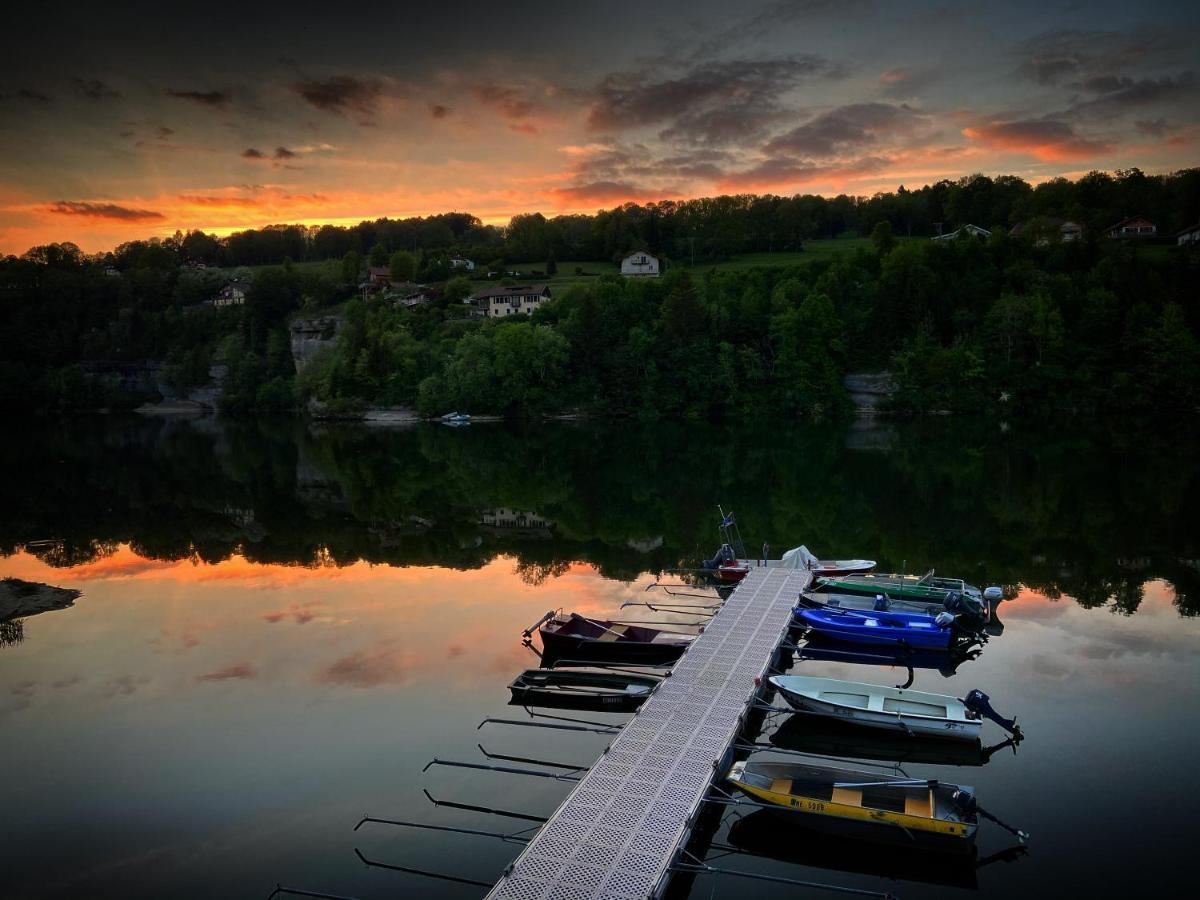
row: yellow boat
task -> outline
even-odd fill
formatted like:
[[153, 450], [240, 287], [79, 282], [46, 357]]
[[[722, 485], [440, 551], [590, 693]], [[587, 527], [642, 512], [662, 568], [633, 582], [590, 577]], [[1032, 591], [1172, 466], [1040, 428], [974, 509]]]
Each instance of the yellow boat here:
[[814, 765], [747, 760], [733, 764], [726, 778], [736, 788], [780, 812], [801, 820], [808, 826], [884, 842], [917, 843], [935, 850], [970, 851], [978, 827], [972, 788], [930, 780], [904, 778]]

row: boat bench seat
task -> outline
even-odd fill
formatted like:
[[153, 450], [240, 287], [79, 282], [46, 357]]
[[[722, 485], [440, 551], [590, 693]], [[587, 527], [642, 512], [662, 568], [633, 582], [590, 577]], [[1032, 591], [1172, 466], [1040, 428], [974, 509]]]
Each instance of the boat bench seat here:
[[601, 641], [617, 641], [628, 629], [628, 625], [613, 625], [596, 640]]
[[928, 791], [922, 794], [910, 794], [905, 797], [904, 813], [908, 815], [917, 816], [925, 818], [933, 818], [933, 795], [932, 791]]

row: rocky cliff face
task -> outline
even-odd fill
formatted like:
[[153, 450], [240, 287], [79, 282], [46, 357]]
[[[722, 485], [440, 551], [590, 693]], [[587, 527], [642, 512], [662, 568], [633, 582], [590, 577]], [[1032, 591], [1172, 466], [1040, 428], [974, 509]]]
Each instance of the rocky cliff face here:
[[340, 317], [332, 316], [325, 316], [309, 319], [297, 319], [290, 324], [290, 341], [292, 355], [297, 372], [301, 371], [321, 349], [332, 345], [344, 321]]

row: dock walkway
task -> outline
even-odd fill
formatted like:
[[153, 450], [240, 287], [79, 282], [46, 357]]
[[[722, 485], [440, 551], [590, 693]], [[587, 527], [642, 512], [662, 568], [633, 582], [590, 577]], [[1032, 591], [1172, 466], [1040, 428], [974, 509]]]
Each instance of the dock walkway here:
[[644, 900], [661, 897], [681, 849], [687, 844], [707, 791], [724, 764], [759, 689], [755, 681], [766, 673], [788, 628], [799, 593], [808, 587], [812, 575], [802, 570], [756, 566], [747, 575], [659, 687], [567, 797], [489, 893], [488, 900]]

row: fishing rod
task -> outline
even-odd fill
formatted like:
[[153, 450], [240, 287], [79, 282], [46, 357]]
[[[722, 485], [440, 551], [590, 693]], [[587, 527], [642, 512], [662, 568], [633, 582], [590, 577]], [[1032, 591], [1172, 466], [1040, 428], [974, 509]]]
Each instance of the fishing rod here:
[[543, 823], [547, 821], [546, 817], [539, 816], [494, 808], [485, 807], [437, 799], [430, 794], [428, 790], [423, 788], [422, 792], [435, 807], [444, 807], [482, 813], [532, 822]]

